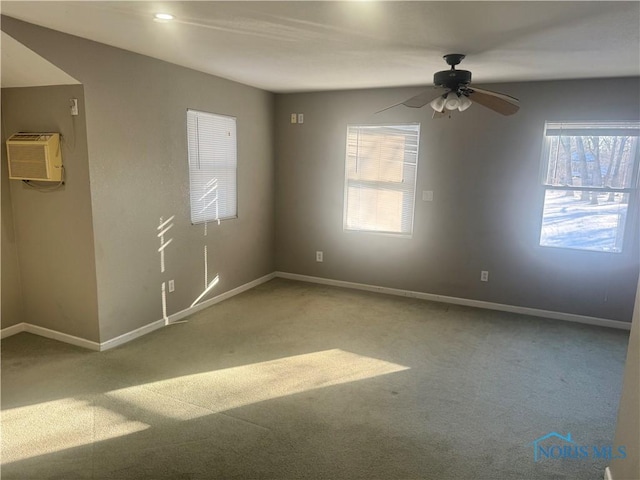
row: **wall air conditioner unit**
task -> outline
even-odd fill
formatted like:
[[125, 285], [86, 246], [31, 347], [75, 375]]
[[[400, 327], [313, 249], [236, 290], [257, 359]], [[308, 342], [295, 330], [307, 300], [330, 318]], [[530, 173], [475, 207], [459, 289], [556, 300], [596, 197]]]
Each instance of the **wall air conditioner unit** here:
[[60, 139], [60, 133], [16, 133], [6, 141], [8, 158], [9, 174], [10, 179], [62, 182], [62, 161]]

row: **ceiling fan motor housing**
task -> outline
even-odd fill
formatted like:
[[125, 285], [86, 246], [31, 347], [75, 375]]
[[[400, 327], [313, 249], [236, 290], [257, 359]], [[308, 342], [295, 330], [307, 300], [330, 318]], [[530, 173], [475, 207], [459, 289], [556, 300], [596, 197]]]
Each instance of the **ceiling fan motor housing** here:
[[459, 87], [468, 85], [471, 81], [471, 71], [452, 69], [450, 70], [441, 71], [434, 74], [434, 83], [436, 86], [448, 88], [456, 91]]

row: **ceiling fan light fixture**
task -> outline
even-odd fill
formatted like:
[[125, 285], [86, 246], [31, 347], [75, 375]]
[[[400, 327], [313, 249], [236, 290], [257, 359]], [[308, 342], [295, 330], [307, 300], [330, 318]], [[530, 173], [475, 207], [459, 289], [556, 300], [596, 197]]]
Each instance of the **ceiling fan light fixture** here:
[[460, 103], [460, 98], [459, 98], [457, 93], [451, 92], [452, 93], [448, 94], [445, 100], [444, 107], [448, 110], [454, 110], [459, 109]]
[[471, 87], [471, 71], [454, 69], [465, 56], [461, 54], [449, 54], [444, 56], [445, 60], [451, 69], [434, 73], [434, 86], [439, 89], [439, 95], [434, 99], [432, 90], [426, 90], [404, 101], [381, 110], [376, 113], [401, 105], [412, 108], [421, 108], [429, 104], [434, 111], [434, 118], [439, 118], [448, 115], [446, 111], [466, 111], [474, 102], [495, 112], [506, 116], [515, 114], [520, 108], [518, 99], [507, 94]]
[[464, 111], [469, 108], [472, 104], [471, 100], [466, 96], [466, 95], [462, 94], [459, 97], [459, 102], [458, 109], [460, 112]]
[[445, 96], [439, 96], [430, 102], [430, 106], [437, 112], [442, 112], [444, 109], [445, 104], [446, 100]]

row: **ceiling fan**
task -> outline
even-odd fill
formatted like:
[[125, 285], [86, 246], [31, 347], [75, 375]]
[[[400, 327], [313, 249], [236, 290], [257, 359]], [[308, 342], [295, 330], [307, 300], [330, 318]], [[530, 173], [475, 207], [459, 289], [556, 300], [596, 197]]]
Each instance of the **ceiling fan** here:
[[455, 68], [466, 56], [462, 54], [448, 54], [443, 57], [451, 69], [438, 72], [434, 74], [434, 86], [440, 90], [438, 94], [434, 99], [434, 90], [428, 90], [404, 101], [384, 109], [377, 113], [399, 105], [415, 108], [420, 108], [428, 104], [434, 109], [433, 117], [437, 118], [447, 115], [447, 111], [463, 111], [469, 108], [474, 102], [503, 115], [511, 115], [519, 111], [519, 103], [518, 99], [505, 94], [477, 88], [470, 86], [471, 80], [471, 72], [466, 70], [456, 70]]

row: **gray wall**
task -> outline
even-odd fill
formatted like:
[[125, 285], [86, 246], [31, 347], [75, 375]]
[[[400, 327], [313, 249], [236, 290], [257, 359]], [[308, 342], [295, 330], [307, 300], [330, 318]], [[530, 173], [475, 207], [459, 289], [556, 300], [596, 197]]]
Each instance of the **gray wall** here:
[[[143, 56], [3, 17], [1, 29], [80, 81], [85, 88], [91, 193], [96, 260], [100, 338], [103, 342], [162, 318], [161, 283], [175, 278], [176, 291], [167, 296], [168, 315], [187, 309], [204, 289], [203, 246], [208, 246], [210, 275], [219, 274], [221, 282], [206, 298], [219, 294], [274, 271], [273, 94]], [[238, 150], [238, 219], [224, 221], [218, 226], [210, 226], [205, 240], [202, 226], [190, 225], [185, 111], [189, 108], [237, 116]], [[160, 217], [166, 219], [175, 214], [174, 227], [165, 239], [174, 238], [166, 251], [166, 273], [160, 273], [159, 240], [156, 235]]]
[[[631, 321], [639, 261], [637, 225], [629, 225], [629, 239], [623, 254], [607, 254], [538, 247], [538, 240], [543, 194], [539, 179], [543, 127], [546, 120], [638, 120], [638, 78], [626, 79], [505, 84], [487, 87], [519, 97], [523, 108], [513, 117], [504, 117], [476, 105], [453, 119], [432, 119], [430, 109], [411, 109], [400, 106], [375, 115], [376, 111], [421, 92], [421, 88], [408, 88], [278, 95], [276, 102], [276, 268], [281, 271], [410, 290], [624, 321]], [[388, 122], [421, 122], [421, 138], [413, 239], [409, 239], [342, 231], [346, 126], [350, 123], [374, 124]], [[304, 125], [289, 124], [291, 112], [304, 113]], [[421, 190], [434, 190], [434, 202], [422, 202]], [[479, 282], [481, 269], [490, 271], [489, 283]], [[324, 263], [315, 263], [315, 250], [324, 250]]]
[[23, 305], [17, 249], [9, 182], [8, 175], [8, 167], [4, 147], [5, 135], [3, 127], [2, 140], [1, 191], [1, 238], [0, 242], [1, 248], [1, 287], [0, 328], [4, 328], [24, 322]]
[[[20, 131], [45, 132], [59, 132], [63, 135], [62, 152], [66, 181], [64, 186], [57, 190], [44, 193], [33, 189], [16, 180], [10, 180], [10, 198], [3, 196], [3, 215], [9, 213], [7, 223], [3, 217], [3, 241], [7, 238], [7, 250], [16, 251], [19, 273], [12, 270], [17, 265], [10, 256], [7, 260], [12, 272], [8, 278], [3, 275], [3, 290], [8, 288], [14, 298], [22, 290], [23, 308], [22, 321], [94, 341], [98, 340], [97, 294], [89, 180], [83, 89], [81, 85], [2, 89], [3, 130], [7, 136]], [[69, 109], [69, 98], [78, 98], [79, 116], [71, 117]], [[2, 319], [17, 308], [11, 301]], [[3, 166], [6, 162], [6, 150], [2, 148]], [[15, 230], [8, 224], [12, 216]], [[4, 327], [14, 322], [9, 321]]]

